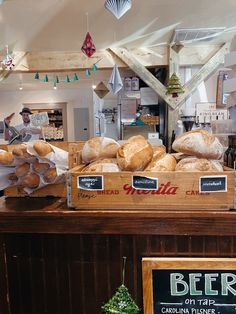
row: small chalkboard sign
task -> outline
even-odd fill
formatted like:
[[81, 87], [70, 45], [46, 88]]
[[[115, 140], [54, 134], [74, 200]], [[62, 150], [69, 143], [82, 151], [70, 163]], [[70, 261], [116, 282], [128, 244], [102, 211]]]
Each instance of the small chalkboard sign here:
[[104, 190], [104, 180], [102, 175], [93, 175], [95, 176], [87, 175], [77, 176], [77, 187], [84, 190]]
[[158, 188], [158, 178], [149, 177], [141, 176], [132, 176], [132, 186], [134, 189], [149, 190], [157, 190]]
[[224, 192], [227, 192], [227, 176], [223, 175], [225, 176], [220, 175], [222, 176], [204, 176], [200, 177], [199, 182], [199, 191], [202, 193]]
[[143, 288], [144, 314], [164, 314], [168, 313], [191, 314], [230, 314], [236, 312], [236, 258], [142, 258]]

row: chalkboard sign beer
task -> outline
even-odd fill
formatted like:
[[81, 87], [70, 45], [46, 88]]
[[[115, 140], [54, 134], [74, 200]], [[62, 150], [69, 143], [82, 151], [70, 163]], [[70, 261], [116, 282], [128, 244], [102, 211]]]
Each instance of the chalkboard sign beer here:
[[[150, 294], [149, 297], [144, 290], [144, 296], [145, 314], [165, 314], [169, 313], [176, 314], [225, 314], [236, 313], [236, 259], [194, 259], [189, 258], [173, 259], [160, 259], [154, 258], [152, 259], [143, 259], [143, 274], [144, 286]], [[147, 303], [147, 299], [152, 301]]]

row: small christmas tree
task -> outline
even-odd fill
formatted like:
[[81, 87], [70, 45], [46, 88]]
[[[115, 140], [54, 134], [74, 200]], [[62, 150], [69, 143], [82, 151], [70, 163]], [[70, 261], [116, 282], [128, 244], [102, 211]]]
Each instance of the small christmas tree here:
[[173, 73], [169, 80], [168, 84], [167, 85], [167, 90], [166, 94], [172, 94], [172, 97], [178, 97], [178, 94], [184, 92], [184, 90], [180, 82], [180, 80], [176, 74], [177, 73]]
[[123, 257], [123, 282], [119, 288], [117, 290], [111, 299], [103, 306], [102, 307], [102, 313], [105, 314], [136, 314], [140, 313], [140, 311], [138, 307], [133, 300], [127, 288], [124, 284], [124, 280], [125, 266], [126, 257]]

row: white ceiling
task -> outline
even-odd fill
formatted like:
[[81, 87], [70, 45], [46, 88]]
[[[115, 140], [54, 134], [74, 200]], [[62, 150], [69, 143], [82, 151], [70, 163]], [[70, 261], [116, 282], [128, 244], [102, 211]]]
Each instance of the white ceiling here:
[[[132, 0], [132, 7], [119, 21], [104, 8], [104, 0], [10, 0], [5, 0], [0, 7], [0, 50], [4, 49], [7, 44], [11, 51], [80, 51], [87, 29], [91, 34], [98, 51], [113, 46], [117, 46], [130, 48], [137, 47], [151, 47], [170, 43], [174, 30], [180, 28], [206, 28], [225, 27], [224, 32], [218, 37], [211, 39], [208, 43], [222, 43], [231, 40], [236, 31], [236, 0]], [[6, 87], [7, 79], [5, 83], [1, 83], [0, 88]], [[20, 75], [17, 75], [17, 83]]]

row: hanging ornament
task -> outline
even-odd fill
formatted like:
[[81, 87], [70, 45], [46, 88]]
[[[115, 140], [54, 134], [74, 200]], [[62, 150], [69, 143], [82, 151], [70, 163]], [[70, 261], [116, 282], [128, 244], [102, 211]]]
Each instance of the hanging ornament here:
[[89, 32], [87, 32], [85, 39], [81, 48], [82, 52], [89, 57], [90, 57], [96, 52], [96, 48], [94, 44], [91, 36]]
[[116, 64], [115, 64], [113, 68], [111, 76], [108, 82], [109, 85], [113, 93], [115, 94], [120, 90], [122, 89], [123, 85], [123, 84], [118, 68]]
[[71, 82], [70, 81], [69, 75], [66, 75], [65, 82], [67, 83]]
[[103, 82], [100, 82], [96, 87], [94, 90], [94, 91], [97, 95], [98, 97], [102, 99], [108, 92], [109, 94], [109, 89], [107, 88]]
[[112, 13], [117, 19], [119, 19], [130, 9], [132, 5], [132, 1], [130, 0], [106, 0], [104, 5], [106, 9]]
[[39, 72], [35, 73], [35, 75], [34, 79], [39, 80], [39, 73], [37, 73]]
[[48, 75], [46, 74], [44, 78], [44, 82], [49, 82]]
[[86, 75], [86, 76], [90, 76], [91, 74], [91, 73], [89, 69], [86, 69], [86, 73], [85, 71]]
[[179, 97], [178, 96], [179, 93], [184, 93], [184, 90], [181, 84], [180, 80], [176, 74], [177, 73], [173, 73], [171, 76], [167, 85], [167, 90], [166, 94], [171, 94], [173, 98]]
[[79, 79], [77, 74], [75, 72], [74, 75], [73, 81], [74, 79], [74, 81], [78, 81], [78, 79]]
[[119, 314], [136, 314], [140, 313], [140, 311], [138, 307], [133, 300], [127, 288], [124, 284], [124, 273], [126, 257], [123, 257], [123, 278], [121, 286], [119, 287], [111, 299], [103, 306], [102, 307], [102, 313], [105, 314], [110, 314], [114, 313]]
[[56, 84], [60, 83], [59, 78], [56, 74], [55, 80]]
[[98, 70], [98, 66], [95, 64], [93, 64], [92, 69], [93, 71], [97, 71]]
[[11, 69], [15, 66], [13, 62], [13, 58], [9, 53], [8, 49], [8, 45], [6, 45], [6, 54], [4, 58], [1, 63], [2, 63], [3, 68], [9, 70], [13, 70]]

